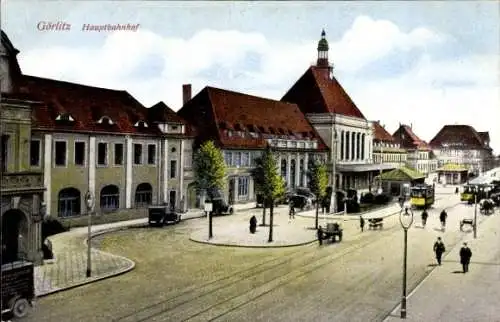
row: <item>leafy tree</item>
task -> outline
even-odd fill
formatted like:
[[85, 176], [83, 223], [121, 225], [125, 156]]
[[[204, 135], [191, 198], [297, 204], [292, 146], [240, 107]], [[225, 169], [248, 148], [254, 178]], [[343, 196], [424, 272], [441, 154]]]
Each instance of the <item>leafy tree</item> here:
[[[205, 141], [200, 147], [194, 156], [193, 165], [195, 181], [194, 182], [197, 190], [202, 192], [212, 202], [218, 191], [222, 190], [225, 186], [226, 182], [226, 168], [222, 151], [217, 147], [215, 145], [213, 141]], [[209, 238], [212, 238], [212, 214], [209, 212]]]
[[319, 206], [319, 202], [325, 197], [328, 184], [328, 179], [327, 172], [325, 164], [321, 163], [317, 160], [310, 163], [308, 172], [309, 180], [308, 185], [311, 191], [315, 194], [316, 198], [316, 209], [315, 224], [315, 228], [318, 229]]
[[275, 201], [285, 194], [285, 182], [279, 173], [278, 168], [277, 161], [269, 147], [268, 147], [263, 154], [263, 155], [256, 160], [256, 168], [251, 172], [254, 179], [254, 183], [257, 190], [263, 197], [263, 208], [267, 203], [270, 207], [270, 217], [269, 242], [273, 242], [273, 214]]

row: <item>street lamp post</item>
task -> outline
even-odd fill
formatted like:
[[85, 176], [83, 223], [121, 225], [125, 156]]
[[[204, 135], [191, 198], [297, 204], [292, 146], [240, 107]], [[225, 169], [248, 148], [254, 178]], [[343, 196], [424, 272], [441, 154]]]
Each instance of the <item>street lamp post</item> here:
[[87, 209], [88, 219], [88, 227], [87, 248], [87, 261], [86, 278], [91, 277], [91, 226], [92, 222], [91, 219], [94, 206], [94, 198], [93, 194], [89, 191], [87, 191], [85, 195], [85, 200]]
[[474, 200], [475, 204], [474, 209], [474, 217], [473, 232], [473, 236], [475, 240], [477, 237], [477, 195], [478, 191], [477, 187], [476, 187], [474, 195]]
[[407, 246], [408, 248], [407, 241], [407, 236], [408, 230], [411, 226], [413, 222], [413, 211], [410, 205], [406, 204], [402, 201], [401, 206], [402, 206], [399, 217], [401, 225], [404, 230], [404, 244], [403, 267], [403, 279], [402, 288], [401, 311], [401, 318], [405, 320], [407, 313], [406, 307], [407, 295]]
[[207, 202], [205, 202], [204, 205], [204, 209], [207, 215], [209, 229], [208, 230], [208, 237], [210, 240], [213, 236], [212, 225], [212, 219], [213, 203]]

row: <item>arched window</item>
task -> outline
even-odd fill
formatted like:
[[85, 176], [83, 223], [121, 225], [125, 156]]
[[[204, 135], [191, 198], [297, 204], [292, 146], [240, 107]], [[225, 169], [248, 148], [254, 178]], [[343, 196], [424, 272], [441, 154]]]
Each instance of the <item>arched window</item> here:
[[295, 177], [296, 169], [296, 160], [294, 159], [291, 160], [290, 173], [290, 186], [293, 188], [295, 188], [296, 184], [296, 175]]
[[304, 160], [302, 159], [300, 159], [299, 164], [299, 186], [303, 187], [305, 186], [304, 181]]
[[348, 131], [345, 132], [346, 138], [345, 147], [346, 145], [345, 154], [345, 158], [346, 160], [350, 160], [350, 132]]
[[362, 134], [361, 139], [361, 159], [364, 160], [365, 160], [365, 134]]
[[138, 207], [146, 207], [151, 204], [152, 200], [152, 188], [151, 184], [147, 183], [142, 183], [137, 186], [135, 196], [135, 206]]
[[108, 185], [104, 187], [103, 187], [100, 194], [100, 206], [101, 210], [106, 211], [111, 211], [115, 210], [119, 208], [119, 190], [117, 186], [113, 185]]
[[81, 214], [81, 194], [79, 190], [74, 188], [65, 188], [60, 191], [58, 197], [58, 217], [67, 217], [76, 216]]
[[340, 140], [340, 160], [344, 160], [344, 148], [345, 144], [344, 139], [344, 131], [341, 131]]
[[286, 179], [287, 171], [287, 161], [284, 159], [282, 159], [281, 162], [281, 176]]

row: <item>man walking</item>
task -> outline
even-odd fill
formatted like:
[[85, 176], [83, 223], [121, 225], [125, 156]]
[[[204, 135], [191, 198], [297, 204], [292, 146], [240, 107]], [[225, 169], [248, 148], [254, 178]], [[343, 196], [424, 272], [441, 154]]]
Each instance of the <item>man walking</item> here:
[[468, 272], [468, 268], [470, 261], [471, 256], [472, 258], [472, 253], [466, 242], [464, 242], [459, 254], [460, 255], [460, 259], [463, 269], [463, 273], [467, 273]]
[[445, 209], [444, 208], [440, 214], [440, 220], [443, 232], [445, 230], [446, 220], [447, 218], [447, 214]]
[[289, 220], [294, 219], [295, 211], [294, 205], [292, 200], [291, 202], [290, 200], [289, 207]]
[[442, 240], [441, 241], [441, 237], [438, 237], [436, 242], [434, 244], [433, 250], [434, 250], [438, 264], [439, 265], [441, 265], [441, 262], [442, 254], [446, 251], [445, 246]]
[[322, 245], [323, 235], [323, 230], [321, 224], [318, 228], [317, 233], [318, 241], [320, 246]]
[[360, 228], [362, 233], [364, 231], [365, 221], [363, 217], [361, 215], [360, 218]]
[[422, 213], [422, 223], [424, 229], [426, 227], [427, 217], [428, 219], [428, 214], [426, 210], [424, 208], [424, 211]]

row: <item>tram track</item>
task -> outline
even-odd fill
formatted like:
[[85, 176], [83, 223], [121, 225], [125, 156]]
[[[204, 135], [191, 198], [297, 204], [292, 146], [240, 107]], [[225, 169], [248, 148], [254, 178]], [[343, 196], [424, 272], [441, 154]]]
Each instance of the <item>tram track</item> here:
[[365, 247], [375, 241], [389, 237], [399, 231], [397, 223], [393, 222], [391, 226], [386, 226], [385, 230], [365, 236], [358, 240], [344, 241], [335, 248], [329, 247], [318, 249], [315, 245], [306, 246], [284, 256], [264, 261], [253, 266], [235, 273], [201, 285], [195, 285], [174, 296], [142, 308], [136, 311], [113, 320], [122, 322], [133, 321], [141, 322], [146, 321], [211, 321], [219, 318], [297, 279], [307, 275], [328, 265], [334, 260]]

